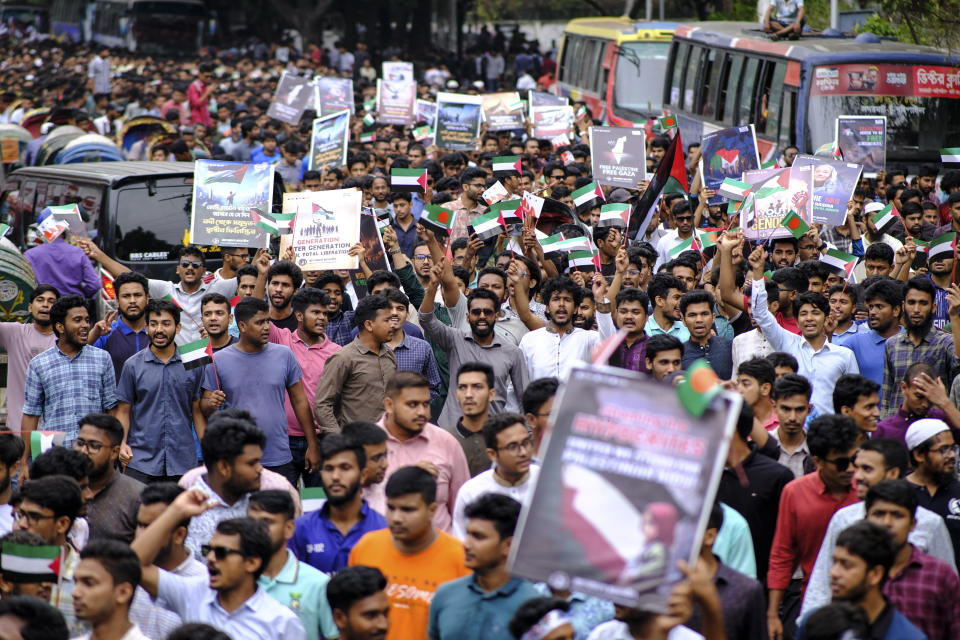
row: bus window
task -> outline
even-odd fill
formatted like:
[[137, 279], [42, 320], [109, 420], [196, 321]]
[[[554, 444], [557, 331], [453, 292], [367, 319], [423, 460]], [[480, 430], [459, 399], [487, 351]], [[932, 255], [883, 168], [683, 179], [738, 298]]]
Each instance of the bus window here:
[[740, 95], [739, 106], [735, 119], [737, 125], [747, 125], [754, 121], [751, 108], [755, 101], [754, 96], [754, 90], [758, 73], [760, 61], [756, 58], [747, 58], [742, 79], [741, 80], [739, 95]]
[[737, 97], [737, 93], [744, 61], [744, 57], [740, 55], [730, 54], [727, 58], [726, 68], [722, 82], [722, 98], [718, 100], [718, 106], [720, 110], [717, 115], [717, 119], [729, 125], [733, 124], [736, 112]]
[[779, 128], [781, 103], [783, 98], [783, 86], [786, 70], [786, 66], [782, 63], [768, 63], [772, 67], [768, 92], [767, 105], [767, 111], [765, 132], [769, 133], [771, 137], [775, 139]]
[[722, 54], [715, 49], [708, 50], [706, 59], [702, 74], [702, 84], [698, 98], [697, 113], [703, 116], [713, 118], [716, 110], [716, 99], [718, 79], [722, 66]]
[[702, 47], [692, 47], [688, 62], [686, 66], [686, 78], [682, 90], [683, 96], [681, 108], [690, 111], [694, 111], [694, 95], [697, 88], [696, 78], [702, 63], [703, 55], [705, 51]]
[[682, 85], [683, 72], [686, 67], [689, 55], [690, 48], [689, 44], [680, 42], [675, 45], [671, 62], [672, 68], [672, 76], [670, 85], [669, 102], [670, 106], [680, 107], [680, 100]]
[[659, 111], [662, 107], [663, 89], [662, 84], [666, 76], [669, 47], [669, 42], [629, 42], [620, 46], [620, 52], [616, 58], [613, 82], [613, 107], [615, 112], [627, 110], [639, 113]]
[[[590, 65], [589, 71], [592, 82], [592, 90], [596, 92], [600, 92], [603, 78], [606, 72], [603, 68], [603, 62], [607, 47], [607, 42], [603, 40], [595, 40], [596, 47], [589, 61]], [[599, 95], [603, 96], [606, 95], [602, 93]]]
[[794, 119], [796, 111], [797, 97], [797, 92], [793, 89], [789, 89], [784, 92], [778, 144], [781, 151], [787, 147], [796, 144], [795, 134], [794, 125], [795, 127]]
[[602, 47], [600, 41], [593, 39], [584, 40], [583, 45], [575, 66], [578, 71], [576, 75], [575, 86], [586, 91], [596, 91], [596, 82], [598, 75], [599, 64], [595, 64], [598, 58], [598, 52], [602, 52]]
[[573, 69], [577, 58], [576, 51], [579, 49], [582, 42], [582, 38], [575, 36], [567, 35], [563, 50], [563, 54], [560, 66], [560, 72], [558, 80], [567, 83], [572, 83], [573, 77]]

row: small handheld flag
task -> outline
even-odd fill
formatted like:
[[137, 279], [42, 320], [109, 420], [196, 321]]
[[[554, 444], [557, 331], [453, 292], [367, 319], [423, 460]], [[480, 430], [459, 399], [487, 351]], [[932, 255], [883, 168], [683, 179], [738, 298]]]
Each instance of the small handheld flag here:
[[858, 260], [856, 256], [834, 249], [830, 249], [824, 254], [820, 256], [820, 261], [835, 269], [842, 271], [848, 278]]
[[571, 194], [577, 212], [588, 210], [601, 205], [599, 204], [606, 201], [599, 183], [594, 181], [578, 189]]
[[956, 248], [956, 232], [949, 232], [931, 240], [927, 249], [928, 261], [934, 257], [946, 253], [953, 253]]
[[[877, 230], [880, 231], [899, 217], [899, 213], [893, 203], [889, 203], [884, 207], [883, 205], [871, 219]], [[881, 204], [879, 203], [871, 203], [874, 204]]]
[[583, 251], [573, 251], [568, 254], [568, 271], [571, 269], [588, 268], [592, 267], [598, 271], [600, 270], [599, 252], [588, 250]]
[[657, 119], [657, 125], [661, 131], [666, 131], [671, 128], [675, 128], [678, 127], [677, 119], [673, 116], [666, 116]]
[[368, 143], [372, 143], [376, 141], [376, 135], [374, 131], [369, 131], [365, 132], [361, 132], [359, 136], [359, 143], [364, 144]]
[[251, 216], [254, 220], [258, 228], [273, 235], [288, 235], [293, 233], [292, 227], [296, 214], [292, 213], [285, 214], [281, 213], [267, 215], [256, 209], [251, 209]]
[[785, 227], [795, 238], [799, 239], [810, 230], [810, 226], [798, 215], [794, 211], [790, 211], [780, 222], [780, 226]]
[[493, 177], [500, 178], [515, 176], [519, 176], [522, 171], [520, 156], [501, 156], [493, 158], [492, 165]]
[[442, 237], [449, 237], [455, 218], [455, 212], [436, 205], [425, 204], [420, 220], [420, 224]]
[[944, 148], [940, 150], [941, 157], [941, 161], [945, 168], [960, 168], [960, 148]]
[[522, 213], [520, 209], [523, 200], [510, 200], [497, 203], [492, 206], [492, 210], [497, 211], [502, 224], [506, 227], [523, 222]]
[[213, 351], [209, 338], [202, 338], [202, 339], [186, 344], [179, 346], [178, 349], [184, 369], [188, 370], [199, 367], [204, 366], [213, 362]]
[[42, 453], [54, 446], [63, 446], [66, 436], [64, 432], [50, 431], [35, 431], [31, 431], [31, 439], [30, 443], [31, 449], [31, 459], [35, 459]]
[[731, 200], [742, 201], [751, 188], [750, 184], [738, 181], [731, 178], [725, 178], [720, 186], [718, 190], [718, 195], [727, 198]]
[[504, 231], [504, 224], [499, 210], [494, 209], [489, 212], [473, 219], [470, 225], [468, 225], [468, 231], [471, 235], [475, 234], [480, 240], [484, 241], [497, 236]]
[[684, 378], [676, 390], [681, 403], [688, 412], [695, 417], [701, 417], [713, 400], [722, 390], [718, 376], [713, 370], [706, 359], [701, 358], [688, 367]]
[[629, 204], [623, 203], [609, 203], [601, 206], [600, 217], [595, 227], [616, 226], [625, 229], [628, 225], [631, 208]]
[[46, 545], [34, 546], [9, 542], [3, 542], [0, 554], [0, 569], [6, 581], [16, 583], [54, 582], [60, 572], [60, 561], [61, 547], [56, 545]]
[[326, 501], [326, 494], [322, 487], [305, 487], [300, 490], [300, 494], [302, 509], [304, 514], [321, 509]]
[[427, 170], [418, 168], [393, 168], [391, 171], [391, 190], [398, 192], [416, 192], [425, 193], [427, 185]]

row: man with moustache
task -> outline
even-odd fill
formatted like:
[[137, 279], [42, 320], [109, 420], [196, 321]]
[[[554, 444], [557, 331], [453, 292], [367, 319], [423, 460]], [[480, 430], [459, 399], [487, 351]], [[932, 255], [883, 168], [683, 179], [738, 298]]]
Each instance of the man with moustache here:
[[201, 321], [204, 331], [209, 339], [213, 352], [215, 353], [239, 341], [237, 337], [231, 335], [232, 310], [230, 302], [222, 293], [206, 293], [201, 300]]
[[951, 537], [954, 549], [955, 563], [960, 559], [960, 516], [955, 511], [955, 506], [960, 500], [960, 484], [955, 475], [957, 448], [954, 436], [945, 422], [933, 419], [923, 419], [915, 422], [907, 429], [906, 442], [914, 469], [906, 478], [913, 485], [917, 492], [919, 505], [943, 517]]
[[369, 506], [361, 491], [365, 476], [366, 457], [364, 447], [351, 441], [339, 434], [332, 434], [325, 437], [321, 443], [322, 459], [320, 474], [323, 488], [327, 498], [322, 507], [297, 519], [294, 533], [287, 545], [300, 560], [325, 573], [332, 573], [342, 570], [347, 566], [350, 552], [355, 544], [368, 532], [386, 528], [386, 521], [382, 515]]
[[[522, 337], [519, 346], [525, 358], [528, 374], [534, 379], [545, 377], [565, 378], [570, 369], [579, 362], [589, 362], [591, 352], [599, 341], [599, 333], [573, 327], [574, 310], [579, 306], [581, 295], [580, 287], [566, 275], [545, 280], [542, 296], [547, 306], [548, 324], [542, 328], [529, 332]], [[522, 389], [516, 389], [517, 393], [522, 393]]]
[[109, 353], [113, 362], [118, 384], [123, 366], [129, 357], [145, 348], [149, 342], [146, 333], [145, 309], [149, 300], [149, 283], [143, 275], [133, 272], [120, 273], [114, 282], [118, 312], [109, 313], [93, 326], [88, 336], [88, 343]]
[[51, 285], [40, 285], [31, 292], [28, 309], [32, 319], [31, 323], [11, 322], [0, 323], [0, 345], [7, 353], [7, 382], [6, 386], [7, 410], [7, 427], [16, 434], [20, 432], [24, 402], [26, 370], [29, 362], [33, 357], [54, 346], [56, 339], [50, 317], [50, 310], [60, 297], [59, 291]]
[[90, 625], [91, 631], [80, 636], [77, 640], [150, 640], [128, 616], [141, 575], [140, 563], [136, 555], [127, 545], [114, 540], [94, 540], [81, 551], [80, 562], [75, 571], [75, 586], [72, 593], [74, 610], [77, 618]]
[[180, 309], [170, 301], [152, 300], [146, 307], [147, 331], [151, 346], [131, 356], [123, 367], [119, 383], [117, 416], [125, 431], [119, 454], [120, 463], [126, 466], [125, 474], [146, 483], [175, 481], [198, 464], [193, 437], [194, 431], [200, 440], [207, 423], [199, 406], [203, 369], [199, 368], [185, 369], [175, 343], [175, 337], [180, 328]]
[[331, 607], [335, 623], [338, 627], [340, 640], [384, 640], [390, 624], [389, 617], [391, 606], [386, 594], [387, 580], [378, 569], [366, 566], [347, 567], [333, 576], [327, 586], [327, 598]]
[[491, 404], [496, 395], [494, 368], [483, 362], [467, 362], [462, 365], [457, 373], [455, 391], [458, 404], [463, 414], [458, 420], [451, 432], [461, 444], [468, 463], [471, 477], [475, 477], [490, 468], [491, 460], [487, 453], [487, 447], [483, 432], [484, 426], [491, 414]]

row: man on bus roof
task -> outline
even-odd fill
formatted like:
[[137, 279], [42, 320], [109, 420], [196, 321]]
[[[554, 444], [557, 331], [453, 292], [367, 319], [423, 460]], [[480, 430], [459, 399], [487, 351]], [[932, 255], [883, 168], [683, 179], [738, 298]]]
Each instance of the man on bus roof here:
[[[805, 21], [805, 15], [804, 0], [770, 0], [764, 17], [763, 26], [764, 32], [771, 34], [771, 39], [776, 40], [783, 38], [794, 40], [800, 37]], [[776, 9], [775, 20], [773, 14]]]

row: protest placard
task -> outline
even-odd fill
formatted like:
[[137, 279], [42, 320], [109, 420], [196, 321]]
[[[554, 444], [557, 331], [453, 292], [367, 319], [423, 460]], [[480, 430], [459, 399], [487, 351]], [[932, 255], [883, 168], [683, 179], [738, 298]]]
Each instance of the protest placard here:
[[309, 166], [310, 170], [318, 170], [325, 165], [332, 164], [339, 166], [346, 164], [347, 156], [350, 115], [348, 111], [341, 111], [313, 120]]
[[199, 159], [194, 166], [193, 193], [190, 238], [193, 244], [251, 248], [264, 247], [270, 235], [256, 227], [256, 217], [252, 212], [271, 212], [274, 175], [273, 166], [267, 163], [253, 164]]
[[558, 96], [550, 93], [534, 91], [530, 91], [529, 94], [530, 107], [565, 106], [569, 104], [568, 98], [564, 96]]
[[304, 270], [355, 269], [359, 266], [357, 258], [348, 255], [349, 249], [360, 240], [360, 212], [362, 200], [362, 192], [356, 189], [342, 189], [308, 193], [308, 198], [297, 200], [298, 208], [293, 231], [292, 245], [295, 251], [297, 265]]
[[415, 81], [394, 81], [377, 79], [377, 114], [376, 121], [381, 124], [391, 124], [410, 125], [414, 124], [415, 112], [416, 90], [417, 86]]
[[[760, 169], [760, 162], [753, 124], [723, 129], [704, 135], [701, 142], [701, 156], [703, 160], [703, 183], [707, 188], [717, 191], [725, 178], [740, 179], [744, 171]], [[709, 204], [723, 204], [725, 199], [718, 194], [709, 200]]]
[[434, 126], [434, 136], [435, 144], [442, 149], [449, 150], [475, 150], [481, 123], [481, 107], [483, 100], [481, 96], [447, 93], [437, 93], [437, 114]]
[[353, 80], [348, 78], [328, 77], [321, 77], [316, 80], [315, 87], [315, 103], [317, 107], [317, 115], [327, 115], [344, 110], [354, 113], [354, 99]]
[[314, 99], [312, 87], [310, 81], [306, 78], [285, 72], [283, 72], [277, 86], [274, 97], [267, 110], [267, 115], [289, 124], [297, 125], [305, 109], [309, 108], [310, 102]]
[[743, 173], [743, 183], [751, 184], [752, 188], [740, 212], [739, 226], [748, 239], [763, 241], [773, 238], [790, 237], [790, 231], [779, 224], [789, 212], [793, 211], [808, 225], [812, 222], [811, 167], [793, 166], [792, 168], [751, 170]]
[[531, 120], [533, 124], [535, 137], [541, 139], [552, 139], [558, 136], [568, 134], [573, 122], [573, 112], [571, 106], [550, 106], [546, 107], [531, 107]]
[[482, 105], [483, 117], [487, 124], [487, 131], [495, 131], [519, 129], [524, 129], [524, 104], [518, 92], [501, 92], [484, 95]]
[[793, 167], [812, 166], [812, 221], [832, 225], [843, 225], [846, 215], [846, 206], [852, 197], [858, 183], [862, 169], [861, 165], [843, 162], [824, 157], [798, 154], [794, 160]]
[[886, 117], [868, 116], [842, 115], [837, 118], [835, 138], [845, 162], [854, 163], [862, 165], [864, 178], [876, 178], [878, 173], [885, 170], [886, 154]]
[[385, 250], [377, 223], [377, 218], [373, 210], [366, 209], [361, 212], [360, 220], [359, 241], [364, 247], [364, 259], [371, 272], [382, 271], [391, 271], [392, 269]]
[[714, 398], [700, 417], [695, 417], [684, 407], [674, 389], [643, 376], [620, 369], [576, 366], [561, 387], [551, 413], [551, 426], [540, 452], [541, 472], [521, 514], [509, 557], [511, 573], [562, 591], [572, 591], [651, 611], [664, 612], [671, 587], [683, 577], [676, 567], [678, 560], [695, 561], [724, 466], [727, 450], [743, 398], [727, 391]]
[[643, 129], [632, 129], [617, 127], [592, 127], [590, 131], [590, 139], [592, 170], [594, 179], [605, 185], [635, 189], [640, 181], [644, 179], [646, 168], [645, 135]]
[[435, 121], [437, 112], [437, 106], [436, 102], [419, 99], [416, 100], [415, 114], [416, 122], [425, 122], [432, 126]]
[[413, 63], [404, 61], [384, 61], [382, 64], [382, 79], [391, 82], [415, 82], [414, 67]]

